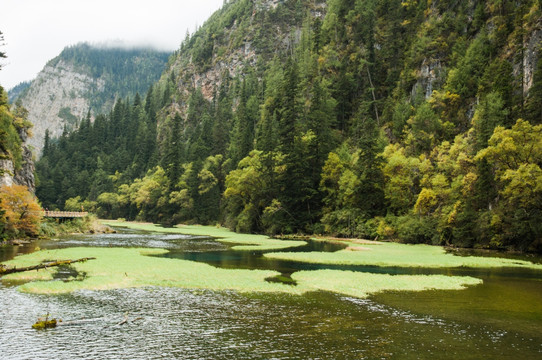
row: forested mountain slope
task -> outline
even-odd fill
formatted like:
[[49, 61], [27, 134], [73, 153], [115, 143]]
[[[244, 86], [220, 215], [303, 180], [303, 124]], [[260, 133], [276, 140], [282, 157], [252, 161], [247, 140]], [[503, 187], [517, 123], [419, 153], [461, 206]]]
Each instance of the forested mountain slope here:
[[19, 96], [30, 87], [31, 83], [31, 81], [24, 81], [15, 86], [8, 91], [8, 97], [9, 103], [14, 104]]
[[278, 233], [302, 232], [398, 239], [402, 241], [518, 249], [541, 249], [542, 228], [542, 63], [539, 59], [542, 28], [540, 1], [465, 1], [331, 0], [324, 2], [305, 0], [273, 1], [241, 0], [228, 2], [194, 34], [186, 38], [163, 75], [143, 99], [118, 103], [110, 114], [82, 124], [79, 130], [48, 143], [37, 170], [41, 181], [37, 194], [47, 206], [93, 208], [102, 216], [136, 218], [167, 223], [190, 221], [202, 223], [222, 222], [239, 231]]
[[28, 118], [34, 125], [34, 137], [28, 141], [35, 149], [36, 154], [40, 155], [44, 140], [45, 130], [48, 129], [51, 135], [57, 137], [61, 135], [65, 127], [70, 131], [77, 128], [81, 120], [85, 118], [90, 110], [92, 118], [97, 114], [109, 112], [117, 99], [134, 96], [138, 92], [145, 93], [149, 86], [157, 80], [164, 69], [170, 54], [146, 49], [131, 49], [96, 47], [84, 43], [65, 48], [60, 55], [49, 61], [30, 86], [23, 84], [23, 91], [11, 102], [21, 101], [23, 106], [29, 110]]

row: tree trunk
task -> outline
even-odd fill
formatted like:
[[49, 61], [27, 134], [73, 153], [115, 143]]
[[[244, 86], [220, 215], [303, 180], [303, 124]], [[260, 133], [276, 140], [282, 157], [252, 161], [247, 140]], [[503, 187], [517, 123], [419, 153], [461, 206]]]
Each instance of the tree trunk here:
[[74, 260], [58, 260], [47, 262], [32, 266], [17, 268], [18, 267], [9, 268], [4, 265], [0, 264], [0, 276], [8, 274], [21, 272], [33, 270], [37, 270], [46, 268], [59, 266], [63, 265], [67, 265], [78, 262], [84, 262], [88, 260], [92, 260], [97, 258], [92, 257], [83, 258]]

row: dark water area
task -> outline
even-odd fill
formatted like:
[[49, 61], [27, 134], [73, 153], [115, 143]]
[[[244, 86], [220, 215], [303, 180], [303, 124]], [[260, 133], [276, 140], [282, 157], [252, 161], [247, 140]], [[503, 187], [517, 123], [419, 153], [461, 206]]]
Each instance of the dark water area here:
[[[531, 269], [511, 268], [483, 269], [459, 268], [426, 268], [404, 267], [387, 267], [360, 265], [347, 265], [315, 264], [292, 261], [264, 258], [264, 252], [250, 251], [236, 251], [230, 250], [198, 252], [187, 252], [180, 250], [172, 249], [168, 253], [156, 256], [161, 257], [203, 262], [216, 267], [234, 269], [249, 269], [272, 270], [278, 271], [285, 275], [290, 276], [294, 271], [331, 269], [337, 270], [367, 272], [378, 274], [407, 275], [435, 275], [487, 277], [503, 277], [513, 278], [517, 277], [526, 278], [540, 279], [542, 275], [541, 271]], [[325, 248], [329, 251], [336, 251], [344, 248], [344, 246], [331, 243], [322, 243], [318, 241], [309, 241], [308, 245], [304, 247], [281, 250], [294, 252], [305, 251], [327, 251], [325, 250], [314, 250]]]
[[[281, 294], [248, 294], [156, 287], [99, 291], [81, 291], [71, 294], [51, 296], [18, 293], [16, 287], [0, 285], [0, 359], [542, 359], [542, 271], [516, 269], [414, 269], [363, 267], [335, 267], [339, 269], [397, 274], [412, 273], [433, 273], [474, 276], [483, 280], [483, 284], [458, 291], [389, 292], [378, 294], [368, 299], [359, 299], [323, 292], [310, 293], [300, 296]], [[203, 262], [226, 268], [274, 269], [286, 274], [299, 270], [330, 268], [326, 266], [266, 260], [260, 252], [238, 252], [210, 238], [167, 234], [134, 233], [88, 236], [73, 236], [21, 246], [0, 247], [1, 262], [18, 254], [41, 249], [73, 246], [128, 247], [153, 247], [170, 249], [167, 257]], [[67, 324], [47, 331], [35, 331], [31, 327], [38, 317], [47, 313], [62, 319]], [[309, 243], [302, 251], [337, 251], [337, 244]]]

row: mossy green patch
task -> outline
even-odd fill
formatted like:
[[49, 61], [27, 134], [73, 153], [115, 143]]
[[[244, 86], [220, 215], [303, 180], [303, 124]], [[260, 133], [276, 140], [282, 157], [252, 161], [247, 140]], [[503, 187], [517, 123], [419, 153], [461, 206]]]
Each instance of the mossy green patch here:
[[256, 250], [277, 250], [306, 245], [306, 241], [272, 239], [264, 235], [246, 234], [235, 233], [224, 227], [193, 225], [179, 225], [175, 227], [162, 227], [158, 225], [149, 223], [125, 222], [109, 220], [101, 220], [102, 224], [115, 227], [125, 227], [131, 229], [153, 232], [170, 233], [212, 237], [221, 242], [236, 245], [231, 248], [234, 250], [245, 250], [249, 251]]
[[[456, 256], [446, 252], [443, 247], [426, 245], [411, 245], [395, 243], [365, 243], [362, 251], [353, 251], [346, 249], [331, 253], [313, 252], [295, 253], [291, 252], [267, 253], [263, 256], [272, 259], [276, 259], [321, 264], [360, 265], [391, 267], [450, 268], [462, 267], [477, 268], [517, 267], [538, 269], [542, 270], [542, 265], [520, 260], [502, 258], [466, 256]], [[359, 245], [353, 242], [347, 244], [354, 248]]]
[[35, 264], [48, 259], [71, 259], [85, 257], [93, 257], [97, 259], [71, 265], [78, 271], [86, 273], [86, 277], [80, 281], [50, 281], [51, 276], [43, 277], [43, 273], [52, 274], [52, 269], [33, 271], [5, 276], [3, 280], [11, 281], [30, 280], [18, 288], [24, 292], [43, 294], [53, 294], [66, 293], [82, 289], [97, 290], [149, 286], [177, 287], [193, 289], [231, 290], [242, 292], [281, 292], [293, 294], [302, 294], [306, 292], [319, 290], [330, 291], [352, 296], [364, 297], [377, 292], [389, 290], [461, 289], [465, 286], [477, 284], [482, 281], [467, 277], [433, 276], [396, 276], [379, 274], [353, 273], [348, 271], [330, 270], [304, 271], [291, 275], [297, 286], [265, 281], [270, 278], [280, 276], [279, 272], [263, 270], [227, 269], [216, 268], [206, 264], [191, 261], [150, 256], [164, 253], [167, 250], [155, 249], [121, 248], [87, 248], [81, 247], [42, 251], [20, 256], [8, 262], [9, 266], [21, 266], [25, 264]]
[[292, 274], [292, 279], [300, 283], [306, 283], [317, 289], [333, 292], [355, 297], [364, 298], [372, 294], [387, 291], [419, 291], [435, 289], [446, 290], [459, 290], [469, 286], [481, 284], [482, 280], [471, 277], [448, 276], [442, 275], [395, 275], [366, 273], [336, 270], [317, 270], [315, 271], [301, 271]]
[[[24, 292], [47, 294], [65, 293], [83, 289], [98, 290], [147, 286], [156, 286], [211, 289], [220, 290], [255, 291], [281, 291], [283, 285], [265, 282], [265, 278], [278, 275], [276, 271], [219, 269], [206, 264], [182, 260], [162, 258], [148, 255], [155, 255], [167, 252], [166, 250], [156, 249], [121, 248], [88, 248], [81, 247], [53, 250], [46, 250], [20, 256], [6, 263], [11, 266], [20, 266], [27, 263], [38, 263], [47, 259], [71, 259], [83, 257], [95, 257], [96, 259], [82, 263], [72, 264], [78, 271], [86, 273], [86, 277], [81, 281], [33, 281], [20, 286], [20, 290]], [[3, 279], [8, 281], [27, 280], [34, 280], [33, 275], [43, 280], [42, 271], [38, 272], [33, 271], [5, 276]], [[49, 269], [47, 273], [51, 273], [55, 270]]]

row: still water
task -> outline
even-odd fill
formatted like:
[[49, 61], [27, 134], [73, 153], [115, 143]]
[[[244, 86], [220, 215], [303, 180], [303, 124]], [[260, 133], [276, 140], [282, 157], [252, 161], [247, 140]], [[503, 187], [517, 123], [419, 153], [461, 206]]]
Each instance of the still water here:
[[[542, 273], [512, 270], [445, 270], [423, 271], [471, 275], [483, 279], [484, 284], [461, 291], [438, 291], [383, 293], [364, 300], [322, 292], [312, 293], [301, 296], [278, 294], [248, 294], [168, 288], [146, 288], [103, 291], [82, 291], [67, 295], [49, 296], [18, 293], [15, 287], [0, 285], [0, 359], [339, 359], [542, 359]], [[127, 233], [122, 234], [87, 236], [73, 236], [26, 246], [0, 248], [0, 261], [8, 259], [20, 252], [34, 251], [36, 245], [42, 248], [77, 246], [129, 246], [166, 248], [170, 250], [169, 257], [203, 261], [215, 266], [251, 268], [274, 268], [286, 275], [300, 269], [319, 268], [311, 265], [266, 260], [260, 253], [230, 251], [227, 246], [208, 238], [173, 235]], [[45, 312], [63, 319], [66, 325], [45, 331], [34, 331], [30, 326]], [[312, 243], [300, 251], [337, 251], [337, 245]], [[388, 269], [357, 267], [348, 270], [399, 273], [418, 272], [422, 270]]]

